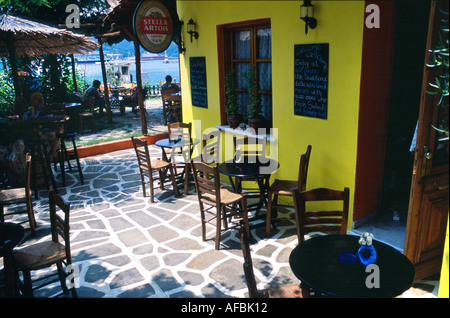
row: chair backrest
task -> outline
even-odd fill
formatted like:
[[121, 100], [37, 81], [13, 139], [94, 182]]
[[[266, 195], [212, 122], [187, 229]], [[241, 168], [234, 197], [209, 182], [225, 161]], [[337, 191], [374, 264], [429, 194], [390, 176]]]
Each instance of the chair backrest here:
[[203, 211], [203, 203], [217, 207], [220, 206], [220, 178], [218, 168], [218, 166], [209, 166], [208, 164], [201, 162], [195, 162], [191, 159], [191, 164], [193, 173], [196, 190], [201, 208]]
[[168, 122], [167, 124], [168, 128], [169, 140], [172, 141], [179, 140], [177, 139], [183, 140], [183, 146], [177, 149], [178, 153], [182, 153], [185, 162], [190, 161], [193, 149], [192, 140], [192, 123], [188, 123], [176, 122], [172, 123]]
[[92, 112], [94, 115], [95, 107], [95, 97], [89, 97], [88, 104], [90, 112]]
[[25, 174], [25, 188], [27, 199], [29, 195], [30, 199], [31, 197], [31, 161], [32, 159], [30, 154], [28, 152], [26, 155]]
[[[336, 190], [325, 188], [319, 188], [301, 192], [295, 192], [295, 198], [297, 201], [297, 219], [299, 223], [299, 242], [304, 241], [304, 234], [314, 231], [325, 232], [339, 232], [343, 234], [347, 233], [348, 214], [349, 206], [349, 188], [345, 187], [343, 191]], [[326, 210], [306, 211], [306, 203], [316, 201], [342, 201], [342, 208], [337, 210]]]
[[249, 298], [257, 298], [260, 296], [257, 289], [257, 286], [254, 274], [252, 261], [249, 243], [248, 241], [248, 237], [245, 230], [241, 227], [239, 230], [239, 235], [243, 254], [244, 260], [243, 267], [247, 285], [249, 293]]
[[208, 164], [214, 163], [219, 164], [220, 160], [220, 140], [221, 134], [219, 130], [215, 130], [208, 133], [203, 134], [202, 139], [202, 161]]
[[161, 89], [161, 96], [163, 101], [172, 100], [173, 100], [173, 95], [177, 93], [177, 89], [175, 88], [172, 88], [168, 89]]
[[0, 255], [3, 259], [3, 270], [0, 274], [0, 297], [15, 297], [15, 286], [13, 256], [13, 243], [9, 240], [0, 244]]
[[241, 160], [248, 161], [256, 160], [257, 157], [266, 157], [266, 144], [267, 138], [258, 138], [245, 136], [237, 139], [237, 136], [233, 136], [233, 145], [234, 155], [233, 157], [236, 162], [240, 162]]
[[312, 146], [308, 145], [306, 152], [303, 154], [301, 156], [299, 167], [298, 183], [298, 187], [299, 191], [305, 191], [306, 189], [307, 178], [309, 163], [311, 152]]
[[139, 168], [142, 170], [143, 169], [147, 169], [149, 172], [151, 169], [151, 163], [149, 151], [147, 141], [145, 140], [141, 140], [137, 138], [131, 137], [134, 149], [137, 157], [138, 163]]
[[169, 140], [175, 140], [180, 138], [183, 139], [187, 140], [191, 140], [192, 136], [192, 123], [188, 123], [176, 122], [172, 123], [168, 122], [167, 124], [168, 128]]
[[[66, 204], [61, 197], [53, 191], [49, 191], [49, 204], [51, 227], [52, 241], [57, 242], [61, 242], [60, 237], [64, 243], [65, 248], [67, 257], [70, 257], [70, 228], [69, 224], [70, 208], [70, 204]], [[57, 212], [57, 208], [63, 213], [63, 217], [59, 216]]]

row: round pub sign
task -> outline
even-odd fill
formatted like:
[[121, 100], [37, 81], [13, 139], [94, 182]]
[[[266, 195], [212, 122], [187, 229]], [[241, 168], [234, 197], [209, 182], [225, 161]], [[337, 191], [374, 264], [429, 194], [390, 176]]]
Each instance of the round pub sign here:
[[165, 51], [169, 46], [172, 40], [173, 28], [173, 21], [169, 11], [160, 1], [143, 1], [138, 6], [134, 14], [133, 24], [135, 33], [142, 46], [148, 51], [154, 53], [159, 53]]

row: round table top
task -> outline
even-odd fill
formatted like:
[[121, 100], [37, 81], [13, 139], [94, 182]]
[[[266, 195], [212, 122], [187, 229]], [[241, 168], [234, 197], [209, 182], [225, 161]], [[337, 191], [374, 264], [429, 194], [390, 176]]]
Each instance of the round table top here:
[[[415, 275], [414, 267], [407, 257], [389, 245], [374, 240], [373, 245], [377, 254], [377, 258], [374, 264], [378, 267], [374, 269], [363, 265], [360, 261], [357, 253], [360, 246], [358, 242], [360, 236], [348, 235], [336, 235], [332, 234], [314, 237], [299, 244], [291, 253], [289, 262], [295, 276], [314, 289], [331, 296], [342, 297], [371, 297], [384, 298], [398, 296], [411, 287], [414, 281]], [[348, 250], [356, 254], [356, 262], [352, 264], [344, 263], [339, 260], [339, 252]], [[375, 285], [376, 281], [380, 285]]]
[[[181, 147], [187, 145], [189, 144], [187, 142], [186, 144], [184, 139], [176, 140], [178, 139], [172, 140], [168, 139], [170, 138], [165, 138], [156, 141], [155, 144], [156, 145], [160, 147], [166, 148]], [[194, 138], [192, 140], [192, 144], [195, 145], [199, 143], [199, 140]]]
[[277, 170], [279, 166], [279, 164], [276, 160], [267, 158], [267, 162], [262, 163], [260, 162], [245, 162], [241, 163], [230, 161], [224, 162], [220, 164], [218, 168], [219, 172], [225, 175], [235, 177], [254, 177], [263, 175], [267, 175], [271, 174]]
[[70, 117], [66, 115], [53, 114], [49, 114], [51, 115], [44, 115], [38, 118], [32, 118], [24, 120], [25, 119], [18, 120], [8, 121], [9, 126], [17, 126], [22, 127], [27, 126], [25, 127], [35, 126], [48, 123], [57, 122], [67, 121]]
[[24, 228], [21, 225], [13, 223], [6, 222], [4, 223], [0, 223], [0, 244], [7, 241], [12, 241], [13, 245], [14, 246], [15, 246], [21, 242], [24, 236], [25, 232]]

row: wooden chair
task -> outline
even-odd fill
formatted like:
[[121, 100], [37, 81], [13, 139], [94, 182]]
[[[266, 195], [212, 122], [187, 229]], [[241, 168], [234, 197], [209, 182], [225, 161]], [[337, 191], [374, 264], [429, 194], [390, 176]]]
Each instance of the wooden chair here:
[[[14, 259], [19, 271], [23, 272], [23, 287], [22, 292], [25, 297], [33, 297], [33, 291], [55, 282], [59, 280], [64, 294], [68, 294], [68, 288], [66, 284], [66, 277], [71, 278], [71, 286], [69, 286], [73, 297], [77, 297], [74, 281], [74, 272], [72, 267], [72, 263], [70, 245], [69, 226], [70, 204], [66, 204], [60, 196], [51, 191], [49, 193], [49, 204], [51, 228], [51, 240], [37, 243], [15, 250], [14, 255]], [[52, 274], [37, 278], [33, 282], [31, 279], [31, 271], [35, 271], [44, 268], [50, 267], [56, 263], [58, 278], [51, 280]], [[57, 214], [57, 209], [63, 213], [63, 217]], [[35, 284], [41, 281], [45, 282], [37, 286]]]
[[16, 293], [15, 274], [15, 270], [13, 260], [13, 246], [12, 242], [8, 240], [8, 241], [4, 242], [0, 242], [0, 257], [3, 258], [3, 270], [0, 271], [0, 298], [8, 297], [9, 298], [17, 296]]
[[[272, 215], [272, 209], [275, 209], [279, 207], [283, 207], [288, 205], [278, 204], [278, 196], [288, 196], [294, 198], [295, 191], [305, 191], [310, 157], [311, 153], [312, 146], [309, 144], [305, 153], [301, 155], [299, 167], [298, 177], [297, 181], [289, 180], [282, 180], [276, 179], [273, 184], [269, 187], [267, 195], [268, 197], [267, 209], [266, 224], [266, 234], [269, 235], [270, 233], [270, 225], [272, 221], [281, 219], [277, 217], [273, 218]], [[294, 199], [294, 209], [296, 203]], [[275, 198], [272, 201], [272, 195]]]
[[[120, 113], [122, 116], [125, 115], [126, 109], [126, 107], [131, 107], [133, 112], [136, 116], [140, 115], [139, 110], [139, 94], [137, 88], [138, 87], [135, 87], [131, 89], [127, 93], [123, 94], [119, 97], [118, 95], [116, 101], [119, 103]], [[148, 91], [148, 89], [142, 89], [143, 99], [145, 101]], [[143, 104], [145, 113], [147, 113], [146, 109], [145, 108], [145, 103]], [[119, 93], [116, 94], [119, 95]]]
[[165, 122], [173, 121], [177, 122], [181, 121], [181, 96], [177, 94], [177, 90], [175, 88], [171, 89], [161, 89], [161, 96], [163, 104], [163, 113]]
[[31, 162], [31, 185], [34, 191], [35, 197], [37, 200], [39, 197], [39, 188], [40, 184], [39, 180], [43, 180], [48, 191], [50, 191], [50, 184], [52, 185], [52, 189], [56, 192], [58, 191], [56, 181], [51, 166], [51, 162], [53, 158], [53, 153], [49, 152], [49, 148], [54, 149], [50, 141], [45, 139], [45, 129], [38, 125], [29, 125], [31, 126], [24, 128], [29, 131], [26, 132], [27, 138], [25, 142], [26, 150], [30, 154], [33, 159]]
[[[146, 198], [146, 190], [145, 185], [149, 184], [150, 188], [150, 192], [151, 202], [154, 202], [154, 181], [159, 180], [160, 182], [160, 188], [163, 190], [167, 170], [170, 170], [172, 183], [176, 197], [180, 195], [176, 183], [174, 171], [172, 163], [159, 159], [151, 160], [148, 147], [147, 142], [133, 137], [131, 137], [132, 141], [136, 154], [140, 171], [141, 180], [143, 189], [143, 194]], [[152, 172], [158, 172], [159, 177], [154, 177]], [[147, 177], [149, 181], [145, 181]]]
[[[169, 138], [169, 140], [173, 141], [179, 139], [183, 139], [186, 143], [184, 147], [173, 149], [163, 149], [163, 151], [166, 151], [166, 155], [170, 155], [174, 169], [176, 177], [179, 177], [180, 182], [184, 182], [184, 194], [187, 195], [188, 193], [188, 189], [189, 179], [191, 175], [190, 162], [192, 155], [193, 150], [192, 137], [192, 123], [185, 123], [177, 122], [173, 123], [167, 122]], [[177, 169], [181, 169], [180, 173], [177, 172]]]
[[167, 122], [169, 139], [171, 141], [179, 139], [186, 139], [190, 140], [192, 137], [192, 123], [188, 123], [176, 122], [173, 123]]
[[[266, 160], [266, 144], [267, 140], [265, 137], [257, 140], [257, 138], [245, 136], [237, 139], [237, 136], [233, 136], [233, 151], [234, 149], [233, 160], [236, 162], [253, 162], [257, 161], [261, 158], [263, 158], [263, 161]], [[245, 190], [247, 198], [261, 198], [262, 192], [264, 191], [261, 185], [269, 181], [264, 179], [264, 177], [241, 177], [240, 179], [236, 178], [236, 186], [237, 190], [242, 190], [242, 182], [255, 182], [258, 184], [258, 188], [246, 186]]]
[[220, 154], [220, 142], [221, 134], [219, 130], [215, 130], [211, 132], [202, 135], [202, 154], [201, 161], [210, 165], [218, 165], [221, 159]]
[[91, 128], [92, 132], [96, 133], [95, 120], [95, 99], [94, 97], [90, 97], [88, 102], [89, 110], [90, 111], [79, 113], [80, 123], [80, 133], [82, 136], [83, 132], [83, 119], [86, 118], [90, 118], [91, 120]]
[[[304, 241], [304, 234], [317, 231], [320, 232], [340, 232], [342, 235], [347, 233], [349, 202], [349, 188], [345, 187], [343, 191], [336, 190], [325, 188], [319, 188], [301, 192], [295, 192], [297, 222], [297, 232], [299, 244]], [[306, 202], [315, 202], [316, 201], [342, 201], [342, 208], [335, 210], [319, 210], [306, 212]]]
[[[238, 216], [242, 218], [243, 226], [249, 236], [249, 228], [246, 196], [231, 192], [220, 186], [220, 178], [217, 166], [212, 167], [204, 163], [191, 161], [196, 190], [198, 197], [201, 215], [202, 235], [203, 241], [206, 241], [206, 223], [210, 223], [211, 221], [215, 221], [216, 230], [215, 245], [215, 249], [218, 250], [220, 246], [221, 228], [223, 222], [224, 229], [228, 230], [228, 219]], [[238, 224], [235, 226], [239, 226], [241, 222], [237, 218]]]
[[236, 137], [238, 136], [233, 136], [233, 148], [234, 152], [233, 157], [236, 162], [251, 162], [257, 160], [266, 156], [266, 145], [267, 139], [264, 137], [257, 141], [257, 138], [245, 136], [241, 138]]
[[251, 254], [249, 245], [248, 236], [242, 228], [239, 231], [240, 238], [244, 259], [243, 267], [248, 288], [249, 292], [249, 298], [305, 298], [309, 297], [309, 288], [303, 288], [299, 285], [289, 285], [275, 286], [262, 290], [257, 290], [257, 285], [254, 274]]
[[[10, 215], [14, 214], [27, 213], [31, 231], [34, 236], [36, 232], [36, 223], [33, 209], [31, 187], [30, 177], [31, 175], [31, 155], [27, 153], [26, 156], [25, 174], [24, 187], [19, 188], [5, 189], [0, 189], [0, 220], [3, 224], [5, 215]], [[25, 202], [26, 206], [26, 211], [23, 210], [12, 212], [5, 214], [4, 205], [17, 204], [17, 203]]]
[[[59, 161], [62, 177], [62, 182], [64, 187], [66, 185], [65, 180], [66, 180], [65, 175], [66, 168], [64, 163], [66, 160], [70, 172], [72, 170], [72, 166], [70, 162], [72, 156], [74, 157], [77, 165], [78, 171], [80, 178], [81, 184], [84, 184], [84, 179], [79, 158], [76, 144], [75, 137], [77, 133], [75, 132], [71, 133], [67, 133], [64, 132], [58, 135], [60, 139], [60, 148], [57, 155]], [[68, 149], [65, 142], [70, 140], [72, 143], [72, 147]]]

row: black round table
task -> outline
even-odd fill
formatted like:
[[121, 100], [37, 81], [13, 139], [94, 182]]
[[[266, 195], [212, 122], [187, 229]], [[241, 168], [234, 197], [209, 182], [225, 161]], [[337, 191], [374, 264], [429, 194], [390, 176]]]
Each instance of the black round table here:
[[[379, 298], [388, 298], [398, 296], [411, 287], [414, 281], [415, 275], [414, 267], [407, 257], [389, 245], [374, 240], [373, 245], [377, 253], [377, 258], [374, 264], [377, 266], [378, 270], [367, 268], [362, 264], [357, 256], [357, 252], [360, 246], [358, 242], [360, 236], [346, 235], [336, 235], [332, 234], [314, 237], [299, 244], [291, 253], [289, 261], [292, 270], [296, 277], [316, 291], [335, 297], [366, 298], [372, 297]], [[339, 258], [339, 252], [346, 250], [356, 253], [356, 263], [344, 263]], [[379, 275], [379, 286], [373, 286], [373, 275]]]
[[21, 225], [13, 223], [6, 222], [4, 223], [0, 223], [0, 245], [4, 245], [2, 244], [7, 241], [11, 241], [13, 245], [14, 246], [18, 245], [22, 240], [24, 237], [25, 231], [23, 227]]
[[166, 153], [163, 148], [182, 148], [186, 146], [190, 145], [190, 152], [189, 156], [192, 157], [193, 147], [196, 145], [200, 142], [198, 139], [193, 138], [190, 143], [183, 139], [175, 139], [163, 138], [165, 139], [156, 140], [155, 145], [161, 147], [162, 151], [163, 159], [168, 162], [171, 161], [172, 157], [172, 152], [171, 154], [171, 158], [168, 158]]
[[260, 161], [252, 162], [242, 162], [228, 161], [224, 162], [219, 165], [219, 172], [225, 175], [233, 177], [244, 178], [252, 178], [260, 176], [269, 176], [279, 168], [279, 163], [275, 160], [266, 157], [267, 162], [258, 162]]
[[[275, 159], [265, 158], [265, 161], [261, 162], [257, 160], [254, 162], [243, 162], [227, 161], [219, 164], [218, 169], [220, 173], [229, 177], [230, 183], [234, 192], [238, 193], [242, 193], [242, 181], [246, 179], [254, 179], [258, 184], [260, 192], [259, 197], [259, 202], [255, 205], [258, 216], [259, 211], [266, 200], [266, 194], [270, 184], [270, 175], [276, 171], [279, 167], [279, 163]], [[249, 210], [253, 206], [248, 205]], [[232, 181], [234, 177], [236, 181]]]

